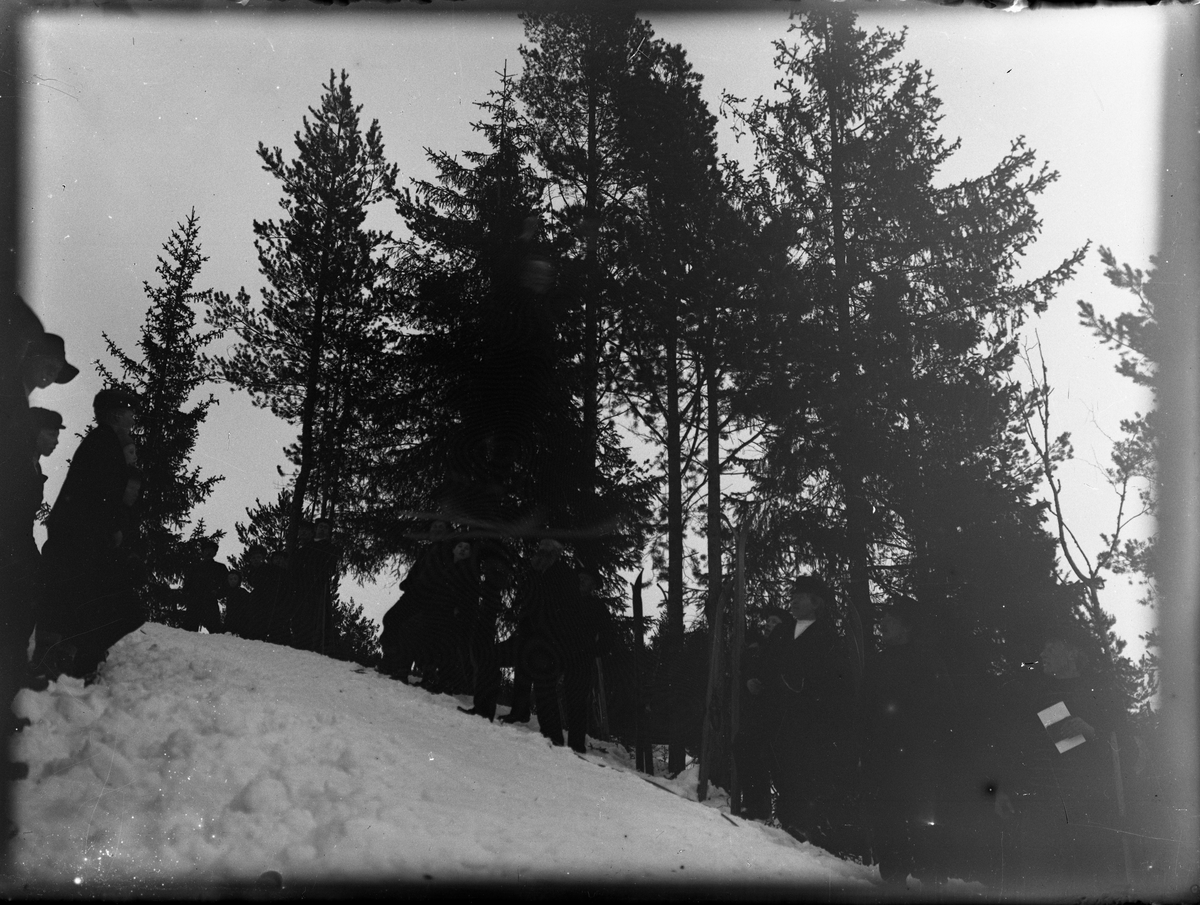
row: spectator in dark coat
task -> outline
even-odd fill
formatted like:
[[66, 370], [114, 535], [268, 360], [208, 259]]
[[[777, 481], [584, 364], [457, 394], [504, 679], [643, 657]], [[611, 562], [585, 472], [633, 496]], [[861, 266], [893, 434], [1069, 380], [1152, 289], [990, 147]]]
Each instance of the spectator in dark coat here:
[[1124, 723], [1124, 708], [1119, 697], [1090, 666], [1086, 651], [1093, 647], [1082, 631], [1067, 627], [1045, 641], [1038, 660], [1039, 669], [1029, 672], [1026, 681], [1011, 687], [1014, 707], [1005, 734], [1009, 743], [1006, 772], [997, 783], [1011, 814], [1005, 835], [1015, 843], [1009, 854], [1006, 886], [1018, 894], [1045, 895], [1069, 892], [1073, 895], [1102, 896], [1122, 893], [1125, 885], [1125, 855], [1119, 830], [1123, 823], [1119, 810], [1113, 745], [1128, 755], [1122, 764], [1122, 785], [1129, 786], [1134, 747]]
[[264, 640], [272, 644], [286, 645], [290, 643], [291, 619], [288, 588], [290, 570], [288, 556], [280, 550], [270, 554], [269, 561], [253, 572], [254, 592], [256, 608], [266, 612], [266, 627]]
[[35, 406], [16, 419], [14, 435], [0, 440], [0, 633], [6, 646], [0, 653], [23, 672], [28, 658], [28, 644], [33, 631], [42, 595], [40, 556], [33, 533], [37, 511], [42, 506], [45, 477], [40, 468], [39, 459], [51, 455], [56, 448], [63, 423], [60, 414]]
[[219, 546], [216, 540], [209, 538], [201, 542], [201, 558], [185, 577], [182, 589], [185, 607], [185, 629], [198, 632], [203, 626], [211, 635], [223, 631], [220, 601], [225, 596], [228, 583], [227, 568], [215, 559]]
[[946, 848], [949, 813], [942, 806], [943, 786], [957, 757], [953, 744], [958, 708], [951, 678], [935, 648], [916, 601], [901, 599], [893, 602], [879, 621], [884, 649], [877, 655], [868, 689], [863, 761], [873, 833], [873, 850], [884, 881], [903, 883], [909, 873], [922, 880], [943, 881], [948, 877], [942, 857]]
[[261, 544], [253, 544], [247, 548], [243, 558], [244, 573], [241, 577], [249, 582], [249, 589], [242, 585], [249, 595], [245, 609], [246, 617], [242, 627], [241, 636], [253, 640], [266, 640], [270, 615], [270, 597], [264, 593], [267, 583], [267, 571], [270, 567], [268, 562], [266, 549]]
[[142, 625], [146, 619], [146, 612], [138, 597], [136, 587], [143, 565], [135, 550], [138, 525], [137, 505], [142, 486], [142, 476], [136, 467], [127, 466], [125, 488], [122, 499], [122, 516], [118, 525], [123, 542], [105, 557], [98, 578], [98, 585], [104, 593], [102, 605], [83, 608], [78, 611], [75, 670], [72, 674], [88, 679], [94, 677], [99, 666], [104, 660], [110, 647], [123, 637]]
[[407, 684], [414, 665], [423, 656], [422, 647], [425, 618], [416, 619], [426, 611], [442, 575], [447, 571], [452, 558], [451, 543], [447, 539], [449, 524], [439, 520], [431, 523], [429, 530], [430, 542], [420, 550], [412, 566], [400, 584], [402, 596], [385, 614], [382, 620], [383, 629], [380, 641], [383, 657], [380, 670]]
[[227, 584], [225, 591], [226, 605], [223, 626], [225, 632], [245, 638], [252, 638], [254, 634], [255, 611], [251, 592], [242, 586], [241, 572], [236, 569], [229, 569], [226, 576]]
[[136, 419], [136, 399], [123, 391], [110, 389], [99, 392], [92, 403], [97, 422], [84, 438], [72, 459], [69, 471], [47, 521], [48, 538], [43, 552], [49, 557], [81, 567], [121, 544], [119, 534], [128, 467], [123, 448], [127, 444]]
[[323, 653], [333, 646], [333, 625], [331, 604], [333, 583], [337, 572], [340, 553], [332, 541], [332, 521], [319, 518], [312, 526], [312, 540], [299, 546], [302, 552], [297, 558], [297, 567], [294, 571], [296, 586], [295, 610], [293, 616], [293, 645], [300, 649]]
[[[557, 746], [564, 743], [557, 693], [558, 678], [562, 676], [567, 720], [567, 741], [578, 754], [586, 751], [587, 718], [597, 640], [601, 627], [595, 608], [600, 605], [593, 600], [585, 600], [581, 594], [579, 576], [561, 558], [562, 544], [552, 539], [543, 539], [531, 559], [531, 569], [523, 590], [519, 616], [518, 671], [531, 681], [541, 733]], [[520, 701], [514, 700], [513, 711], [517, 710]]]
[[[739, 731], [733, 742], [733, 755], [737, 764], [741, 799], [741, 815], [749, 819], [766, 821], [770, 818], [772, 809], [771, 787], [772, 750], [770, 740], [777, 714], [768, 706], [768, 697], [760, 693], [753, 693], [745, 686], [742, 690]], [[762, 635], [749, 640], [744, 651], [742, 671], [749, 678], [760, 677], [766, 673], [765, 652], [767, 647], [779, 643], [771, 638], [787, 620], [786, 610], [771, 610], [766, 615]]]
[[470, 660], [473, 673], [473, 706], [463, 712], [494, 720], [502, 679], [496, 641], [497, 621], [503, 608], [503, 594], [512, 585], [511, 566], [506, 551], [501, 544], [484, 542], [479, 553], [480, 575], [480, 600], [470, 637]]
[[749, 677], [745, 685], [752, 696], [763, 696], [763, 709], [771, 715], [761, 736], [735, 744], [735, 750], [760, 745], [768, 752], [771, 778], [777, 793], [775, 813], [783, 827], [792, 834], [842, 855], [854, 849], [860, 829], [848, 817], [856, 780], [858, 753], [853, 742], [856, 728], [854, 671], [850, 654], [833, 624], [833, 593], [819, 580], [805, 575], [793, 583], [788, 617], [768, 638], [760, 674]]
[[[135, 424], [136, 397], [118, 388], [101, 390], [92, 401], [97, 423], [81, 441], [47, 522], [48, 538], [42, 550], [46, 592], [45, 604], [38, 620], [39, 661], [55, 676], [60, 672], [81, 672], [71, 648], [80, 651], [86, 646], [91, 660], [99, 644], [101, 658], [111, 644], [143, 622], [140, 610], [125, 593], [124, 581], [115, 581], [114, 561], [126, 559], [121, 549], [131, 514], [125, 503], [129, 473], [123, 449]], [[114, 593], [114, 583], [122, 589]]]
[[410, 630], [418, 640], [422, 670], [421, 687], [432, 692], [457, 694], [471, 691], [469, 653], [463, 642], [472, 631], [478, 610], [479, 579], [473, 543], [460, 537], [453, 542], [450, 562], [433, 560], [430, 581], [425, 590], [424, 606], [410, 625]]
[[288, 558], [288, 569], [283, 591], [284, 607], [288, 614], [288, 645], [304, 649], [311, 649], [313, 633], [310, 629], [309, 611], [313, 607], [314, 587], [317, 581], [317, 564], [311, 555], [315, 529], [312, 522], [305, 520], [298, 524], [295, 549]]

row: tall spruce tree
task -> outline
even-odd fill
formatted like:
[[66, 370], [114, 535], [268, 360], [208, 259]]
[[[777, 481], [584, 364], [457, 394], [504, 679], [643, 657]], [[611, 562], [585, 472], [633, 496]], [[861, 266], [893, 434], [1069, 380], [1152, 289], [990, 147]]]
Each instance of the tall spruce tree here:
[[[608, 379], [606, 321], [610, 312], [625, 301], [620, 289], [618, 258], [626, 244], [624, 229], [634, 185], [625, 163], [624, 145], [618, 121], [619, 87], [634, 73], [646, 71], [656, 46], [650, 25], [626, 9], [523, 14], [526, 43], [520, 49], [524, 66], [515, 91], [524, 108], [535, 143], [537, 163], [550, 184], [553, 222], [558, 238], [560, 281], [572, 287], [572, 343], [579, 351], [578, 391], [586, 440], [580, 482], [593, 501], [599, 501], [596, 470], [603, 457], [600, 444], [606, 422], [605, 389]], [[589, 568], [595, 555], [585, 544], [581, 552]], [[588, 520], [601, 521], [597, 513]]]
[[372, 400], [394, 393], [398, 363], [393, 351], [398, 327], [391, 317], [389, 252], [394, 243], [390, 233], [364, 227], [372, 207], [395, 197], [396, 166], [386, 161], [380, 127], [376, 120], [364, 131], [360, 125], [361, 105], [354, 105], [346, 71], [331, 74], [318, 108], [311, 108], [295, 138], [297, 157], [288, 162], [280, 148], [257, 147], [264, 168], [282, 183], [284, 219], [253, 222], [260, 268], [269, 285], [262, 290], [262, 307], [255, 306], [243, 288], [234, 298], [221, 294], [214, 299], [209, 321], [236, 333], [240, 341], [217, 361], [226, 380], [250, 393], [254, 403], [299, 427], [298, 441], [284, 452], [295, 468], [286, 542], [294, 548], [297, 526], [304, 516], [333, 517], [346, 541], [346, 565], [360, 573], [371, 573], [389, 553], [363, 524], [373, 493], [362, 476], [372, 446], [392, 429], [364, 416]]
[[756, 202], [782, 228], [792, 230], [792, 270], [801, 291], [793, 312], [778, 319], [780, 370], [771, 374], [780, 391], [755, 397], [768, 431], [754, 475], [759, 506], [756, 564], [767, 581], [786, 570], [817, 566], [838, 582], [848, 598], [847, 620], [864, 624], [862, 656], [871, 656], [871, 626], [890, 595], [910, 596], [940, 614], [965, 650], [978, 641], [976, 669], [1004, 662], [1004, 642], [1035, 635], [1053, 612], [1068, 618], [1076, 602], [1055, 581], [1053, 542], [1041, 528], [1033, 468], [1021, 440], [1023, 395], [1009, 375], [1025, 318], [1042, 311], [1082, 258], [1082, 249], [1040, 278], [1023, 282], [1014, 276], [1022, 255], [1040, 227], [1033, 201], [1056, 177], [1019, 139], [992, 172], [944, 187], [934, 185], [937, 172], [959, 146], [942, 138], [931, 72], [899, 61], [905, 36], [880, 29], [867, 35], [848, 10], [809, 10], [789, 30], [798, 30], [805, 46], [776, 41], [779, 95], [738, 110], [739, 121], [757, 144]]
[[143, 477], [139, 506], [140, 528], [132, 542], [143, 563], [139, 590], [153, 620], [174, 624], [178, 617], [171, 589], [181, 580], [200, 539], [207, 536], [202, 522], [194, 526], [188, 541], [182, 536], [194, 508], [208, 498], [222, 476], [201, 476], [200, 469], [189, 466], [200, 428], [216, 398], [200, 392], [213, 376], [201, 352], [220, 332], [216, 330], [195, 333], [196, 313], [211, 302], [213, 291], [194, 289], [196, 277], [207, 259], [201, 252], [199, 220], [194, 210], [171, 232], [157, 261], [158, 284], [142, 283], [150, 304], [138, 343], [140, 359], [122, 351], [106, 333], [105, 344], [121, 373], [119, 378], [102, 363], [97, 366], [106, 387], [122, 386], [136, 393], [141, 401], [138, 422], [133, 434], [137, 449], [137, 464]]
[[[418, 181], [397, 204], [413, 235], [397, 259], [411, 326], [403, 341], [407, 393], [392, 400], [394, 422], [406, 424], [403, 441], [387, 452], [379, 486], [387, 488], [386, 498], [410, 509], [434, 509], [467, 522], [499, 521], [501, 532], [570, 531], [596, 555], [587, 563], [612, 585], [638, 543], [646, 485], [610, 428], [601, 429], [594, 463], [587, 444], [595, 441], [580, 417], [578, 378], [570, 350], [571, 312], [561, 280], [531, 290], [529, 279], [557, 267], [557, 250], [540, 226], [546, 184], [531, 167], [532, 138], [517, 109], [513, 79], [504, 72], [499, 89], [478, 105], [489, 118], [474, 125], [487, 141], [489, 150], [464, 152], [465, 163], [445, 152], [427, 152], [438, 173], [436, 182]], [[594, 474], [604, 502], [595, 503], [583, 473]]]

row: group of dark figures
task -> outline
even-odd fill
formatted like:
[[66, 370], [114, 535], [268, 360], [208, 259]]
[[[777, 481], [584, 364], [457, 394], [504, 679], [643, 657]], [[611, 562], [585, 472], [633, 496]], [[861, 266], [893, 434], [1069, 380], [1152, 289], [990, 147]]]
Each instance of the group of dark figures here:
[[[144, 482], [133, 437], [139, 399], [118, 387], [101, 390], [92, 400], [95, 421], [75, 451], [61, 489], [45, 521], [47, 538], [40, 551], [34, 537], [34, 523], [43, 504], [45, 478], [39, 461], [55, 452], [64, 422], [57, 412], [28, 404], [34, 391], [74, 380], [79, 370], [67, 362], [64, 340], [46, 332], [25, 302], [14, 298], [0, 313], [6, 332], [0, 394], [0, 606], [6, 701], [22, 684], [40, 689], [63, 674], [93, 681], [111, 646], [144, 623], [148, 613], [136, 590], [145, 567], [137, 554], [138, 504]], [[202, 540], [200, 561], [187, 571], [180, 594], [182, 626], [195, 631], [224, 632], [321, 652], [332, 639], [331, 591], [338, 553], [332, 542], [329, 521], [301, 524], [293, 556], [251, 546], [245, 559], [252, 591], [242, 587], [241, 575], [216, 561], [217, 541]]]
[[[44, 479], [39, 460], [54, 453], [64, 423], [59, 413], [29, 404], [33, 392], [74, 380], [79, 370], [67, 361], [62, 337], [45, 332], [38, 318], [20, 298], [0, 301], [0, 321], [5, 329], [0, 386], [0, 578], [0, 618], [2, 622], [5, 706], [22, 683], [36, 686], [65, 673], [91, 680], [111, 645], [144, 622], [145, 615], [134, 591], [135, 562], [129, 551], [136, 528], [136, 505], [142, 482], [131, 432], [135, 423], [136, 400], [119, 388], [97, 392], [93, 404], [96, 422], [78, 446], [55, 504], [46, 520], [47, 540], [39, 552], [32, 529], [42, 505]], [[36, 638], [32, 663], [27, 651]]]
[[[401, 585], [402, 597], [383, 617], [381, 671], [407, 684], [414, 672], [420, 673], [420, 686], [432, 692], [472, 694], [472, 706], [462, 710], [494, 721], [502, 687], [502, 667], [513, 668], [512, 706], [502, 722], [528, 722], [535, 707], [541, 733], [555, 745], [564, 744], [562, 711], [566, 715], [566, 741], [575, 752], [584, 752], [595, 662], [606, 632], [606, 609], [594, 595], [595, 583], [587, 574], [570, 567], [563, 555], [563, 544], [552, 538], [542, 538], [526, 563], [517, 563], [506, 545], [494, 539], [452, 534], [446, 522], [435, 521], [430, 530], [431, 541], [422, 549]], [[516, 632], [498, 644], [499, 618], [511, 589], [517, 620]], [[562, 710], [557, 688], [562, 681]]]
[[1084, 643], [1066, 628], [1047, 638], [1037, 660], [1024, 663], [1023, 677], [1003, 686], [1002, 701], [980, 700], [951, 675], [938, 653], [936, 633], [913, 601], [897, 600], [880, 620], [883, 646], [864, 675], [856, 675], [854, 658], [834, 626], [833, 595], [820, 580], [804, 576], [793, 585], [789, 611], [769, 616], [765, 636], [750, 645], [742, 725], [733, 745], [745, 816], [775, 820], [794, 835], [839, 854], [878, 863], [883, 880], [902, 886], [909, 876], [939, 885], [951, 877], [980, 881], [1005, 892], [1029, 895], [1121, 895], [1147, 871], [1152, 854], [1142, 845], [1149, 822], [1145, 751], [1122, 720], [1123, 709], [1088, 667]]
[[270, 552], [260, 544], [248, 546], [243, 561], [249, 588], [244, 587], [242, 570], [228, 568], [215, 560], [218, 547], [216, 540], [204, 540], [201, 559], [187, 574], [182, 587], [184, 628], [194, 631], [204, 630], [211, 634], [224, 633], [326, 654], [335, 643], [335, 626], [331, 603], [339, 553], [332, 540], [332, 523], [325, 518], [313, 522], [303, 521], [298, 529], [295, 553], [290, 556], [282, 550]]

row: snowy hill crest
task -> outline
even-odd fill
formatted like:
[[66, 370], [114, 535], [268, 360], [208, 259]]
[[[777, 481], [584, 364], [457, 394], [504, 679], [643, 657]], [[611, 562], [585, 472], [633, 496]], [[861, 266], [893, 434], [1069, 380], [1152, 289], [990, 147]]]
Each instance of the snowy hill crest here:
[[495, 724], [457, 712], [462, 701], [421, 691], [318, 655], [228, 636], [201, 635], [150, 623], [115, 646], [95, 686], [65, 677], [40, 693], [21, 691], [13, 709], [32, 722], [17, 738], [14, 755], [30, 764], [30, 779], [18, 784], [14, 817], [21, 831], [13, 845], [14, 882], [28, 889], [69, 879], [80, 893], [144, 884], [254, 884], [266, 871], [277, 871], [285, 886], [300, 883], [660, 883], [676, 881], [818, 885], [867, 894], [878, 877], [876, 869], [844, 862], [784, 834], [695, 802], [694, 770], [674, 782], [656, 777], [657, 790], [603, 749], [584, 758], [550, 744], [531, 727]]

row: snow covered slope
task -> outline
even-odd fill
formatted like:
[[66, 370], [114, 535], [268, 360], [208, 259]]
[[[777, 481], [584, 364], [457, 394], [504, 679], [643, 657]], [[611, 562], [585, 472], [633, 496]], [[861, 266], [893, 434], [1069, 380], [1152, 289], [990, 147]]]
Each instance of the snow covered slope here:
[[13, 709], [33, 722], [16, 737], [15, 756], [30, 763], [30, 778], [16, 784], [14, 876], [0, 892], [52, 888], [65, 882], [84, 895], [124, 889], [263, 884], [293, 891], [307, 883], [501, 884], [533, 890], [543, 883], [649, 887], [682, 884], [695, 890], [752, 885], [815, 887], [870, 899], [878, 890], [877, 869], [842, 861], [785, 834], [696, 802], [694, 772], [655, 787], [602, 747], [585, 758], [551, 745], [529, 726], [494, 724], [456, 711], [463, 700], [426, 694], [351, 664], [260, 642], [190, 633], [151, 623], [115, 646], [96, 685], [65, 677], [42, 692], [21, 691]]

